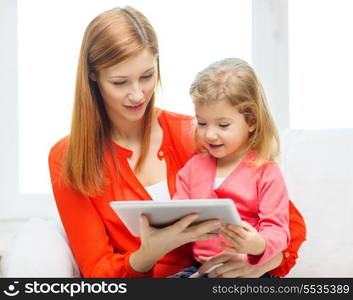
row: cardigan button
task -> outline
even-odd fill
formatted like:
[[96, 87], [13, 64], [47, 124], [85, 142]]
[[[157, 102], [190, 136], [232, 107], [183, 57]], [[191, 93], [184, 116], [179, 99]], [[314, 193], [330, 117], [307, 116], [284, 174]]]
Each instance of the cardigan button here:
[[159, 151], [159, 156], [163, 157], [164, 153], [163, 151]]
[[289, 252], [285, 252], [284, 255], [287, 259], [290, 255]]

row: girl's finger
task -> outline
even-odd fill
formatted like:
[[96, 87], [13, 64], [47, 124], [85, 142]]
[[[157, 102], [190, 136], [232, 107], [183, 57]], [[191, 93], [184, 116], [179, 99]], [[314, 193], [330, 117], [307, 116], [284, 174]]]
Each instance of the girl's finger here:
[[246, 221], [242, 221], [243, 227], [244, 230], [247, 231], [252, 232], [257, 230], [247, 222]]
[[236, 245], [239, 244], [239, 239], [235, 239], [231, 237], [227, 236], [229, 235], [222, 235], [224, 234], [220, 235], [228, 242], [232, 245]]
[[211, 233], [208, 233], [204, 234], [200, 236], [198, 236], [195, 240], [195, 241], [200, 240], [206, 240], [218, 237], [218, 235], [216, 234]]
[[235, 247], [229, 247], [223, 243], [221, 243], [221, 247], [226, 251], [229, 253], [234, 254], [234, 253], [238, 253], [237, 248]]
[[240, 238], [245, 239], [246, 237], [246, 233], [242, 227], [233, 225], [228, 225], [227, 228], [228, 229], [227, 233], [233, 235], [231, 234], [235, 234], [239, 236]]
[[221, 230], [220, 233], [223, 237], [233, 240], [236, 242], [242, 239], [244, 239], [239, 234], [230, 230]]

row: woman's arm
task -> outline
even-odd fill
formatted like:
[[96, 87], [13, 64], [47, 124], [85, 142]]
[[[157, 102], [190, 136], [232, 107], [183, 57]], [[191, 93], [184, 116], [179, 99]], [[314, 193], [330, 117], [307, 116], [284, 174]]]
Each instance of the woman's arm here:
[[62, 162], [64, 153], [67, 146], [67, 139], [63, 139], [52, 148], [49, 157], [49, 167], [53, 192], [59, 214], [67, 235], [70, 246], [83, 277], [117, 277], [121, 278], [130, 277], [151, 277], [150, 273], [139, 273], [130, 266], [129, 259], [133, 251], [127, 251], [123, 253], [119, 253], [112, 245], [103, 221], [91, 199], [76, 191], [62, 180]]
[[[149, 227], [147, 219], [143, 223], [143, 235], [141, 239], [142, 244], [140, 249], [136, 251], [130, 251], [119, 253], [111, 243], [102, 219], [91, 199], [79, 193], [66, 184], [62, 182], [61, 177], [63, 145], [59, 144], [54, 147], [49, 156], [49, 165], [53, 191], [59, 213], [75, 258], [84, 277], [116, 277], [120, 278], [131, 277], [152, 277], [152, 269], [156, 262], [168, 252], [186, 243], [207, 237], [208, 232], [220, 227], [215, 222], [203, 223], [196, 226], [187, 227], [195, 217], [186, 217], [173, 225], [163, 229], [157, 229]], [[125, 238], [122, 233], [121, 239], [122, 243]]]
[[211, 259], [206, 262], [200, 267], [199, 272], [202, 273], [212, 266], [220, 263], [224, 264], [211, 271], [208, 275], [208, 277], [213, 278], [217, 277], [220, 278], [256, 278], [260, 277], [267, 272], [277, 267], [281, 263], [282, 257], [282, 253], [278, 254], [271, 259], [265, 263], [261, 265], [253, 265], [249, 263], [246, 254], [236, 254], [238, 253], [231, 254], [227, 253], [218, 256]]
[[291, 201], [289, 201], [289, 221], [290, 241], [288, 247], [282, 251], [283, 255], [283, 258], [280, 265], [268, 273], [275, 276], [282, 277], [287, 275], [291, 269], [295, 266], [298, 255], [298, 251], [302, 244], [306, 239], [306, 226], [303, 217]]
[[147, 217], [142, 215], [140, 218], [141, 247], [130, 256], [130, 263], [133, 268], [139, 272], [146, 272], [150, 270], [158, 260], [172, 250], [185, 244], [197, 240], [205, 240], [216, 237], [217, 234], [208, 233], [214, 230], [220, 228], [221, 224], [218, 220], [212, 220], [206, 221], [197, 225], [189, 226], [198, 216], [197, 214], [191, 214], [186, 216], [174, 224], [162, 229], [158, 229], [150, 226]]

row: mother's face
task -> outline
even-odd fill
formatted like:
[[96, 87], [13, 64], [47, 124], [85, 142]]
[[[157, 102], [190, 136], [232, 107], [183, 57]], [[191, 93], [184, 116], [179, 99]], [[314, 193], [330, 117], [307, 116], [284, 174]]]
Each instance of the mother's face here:
[[124, 121], [131, 122], [135, 122], [141, 120], [144, 115], [147, 106], [154, 92], [158, 76], [157, 71], [157, 61], [155, 56], [147, 48], [136, 55], [123, 62], [108, 68], [99, 71], [95, 79], [98, 85], [105, 104], [106, 110], [108, 115], [112, 121], [116, 120], [118, 122]]

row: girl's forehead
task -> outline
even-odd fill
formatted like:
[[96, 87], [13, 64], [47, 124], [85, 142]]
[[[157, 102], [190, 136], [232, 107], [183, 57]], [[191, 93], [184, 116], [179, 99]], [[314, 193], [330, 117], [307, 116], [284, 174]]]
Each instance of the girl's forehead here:
[[196, 116], [202, 118], [208, 118], [216, 120], [221, 119], [226, 119], [233, 118], [237, 117], [240, 113], [236, 107], [231, 105], [228, 101], [224, 100], [218, 100], [216, 101], [211, 101], [204, 103], [197, 103], [195, 104], [195, 108]]

